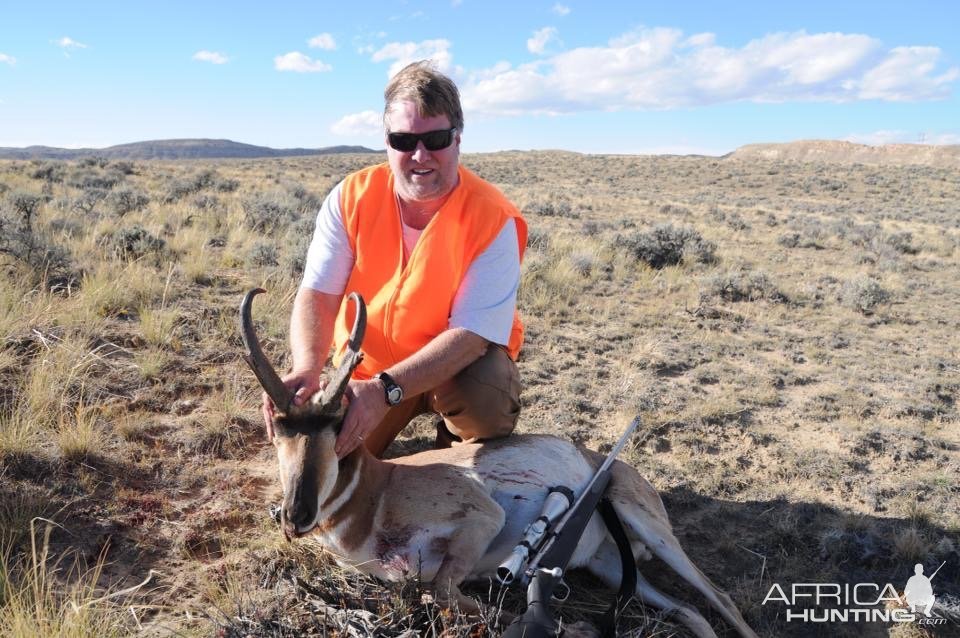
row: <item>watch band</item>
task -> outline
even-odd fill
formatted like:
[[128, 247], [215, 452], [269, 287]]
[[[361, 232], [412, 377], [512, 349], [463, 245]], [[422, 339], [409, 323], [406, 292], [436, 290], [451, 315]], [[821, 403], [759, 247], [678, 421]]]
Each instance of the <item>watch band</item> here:
[[385, 399], [386, 403], [390, 406], [398, 405], [403, 399], [403, 390], [389, 374], [385, 372], [381, 372], [374, 376], [384, 385]]

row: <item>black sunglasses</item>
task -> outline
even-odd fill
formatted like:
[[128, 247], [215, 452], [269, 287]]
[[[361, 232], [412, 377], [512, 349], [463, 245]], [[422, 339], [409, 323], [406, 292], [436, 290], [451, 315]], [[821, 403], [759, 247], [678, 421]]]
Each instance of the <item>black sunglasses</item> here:
[[421, 134], [393, 132], [387, 134], [388, 144], [395, 150], [403, 152], [412, 152], [417, 148], [418, 142], [422, 141], [425, 148], [429, 151], [438, 151], [449, 147], [453, 141], [457, 127], [448, 129], [429, 131]]

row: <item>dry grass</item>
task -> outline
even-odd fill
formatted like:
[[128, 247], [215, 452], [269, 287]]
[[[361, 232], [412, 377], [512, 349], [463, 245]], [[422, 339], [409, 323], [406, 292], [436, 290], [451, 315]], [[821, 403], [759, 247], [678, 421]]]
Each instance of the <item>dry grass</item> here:
[[81, 400], [72, 410], [61, 413], [59, 424], [56, 435], [56, 445], [64, 459], [70, 461], [81, 461], [94, 454], [102, 453], [106, 442], [98, 423], [99, 410], [94, 407], [85, 406]]
[[[960, 176], [955, 169], [816, 164], [695, 158], [585, 156], [565, 153], [499, 153], [464, 157], [467, 165], [498, 186], [523, 209], [531, 231], [519, 297], [528, 335], [520, 365], [525, 386], [520, 431], [556, 433], [595, 447], [608, 446], [635, 413], [644, 417], [643, 431], [623, 456], [659, 488], [682, 542], [696, 562], [735, 599], [750, 623], [764, 636], [814, 635], [761, 600], [772, 582], [905, 582], [915, 562], [945, 566], [934, 585], [939, 597], [960, 597], [959, 384], [960, 231], [955, 203], [960, 199]], [[417, 584], [392, 588], [341, 570], [305, 543], [277, 546], [279, 533], [266, 511], [278, 492], [272, 449], [262, 440], [256, 384], [238, 358], [237, 305], [244, 290], [257, 285], [269, 289], [269, 303], [257, 312], [258, 331], [271, 358], [284, 368], [289, 315], [316, 203], [344, 174], [381, 159], [369, 155], [253, 161], [116, 163], [66, 163], [0, 162], [0, 183], [42, 197], [35, 228], [46, 262], [14, 251], [0, 254], [0, 532], [8, 542], [1, 618], [17, 618], [20, 635], [91, 635], [66, 628], [71, 591], [86, 600], [143, 580], [152, 567], [164, 573], [163, 584], [133, 616], [112, 604], [90, 606], [89, 631], [207, 635], [338, 635], [351, 626], [382, 635], [488, 635], [493, 630], [424, 604]], [[686, 635], [669, 621], [638, 605], [631, 608], [625, 635]], [[567, 621], [589, 617], [596, 584], [576, 580], [574, 604], [562, 608]], [[837, 636], [923, 635], [918, 627], [830, 626]], [[31, 551], [30, 521], [40, 515], [70, 527], [49, 529], [49, 553]], [[72, 571], [42, 556], [64, 555], [80, 551], [95, 571]], [[119, 208], [119, 190], [143, 194], [150, 202], [131, 211]], [[676, 593], [676, 579], [654, 564], [647, 574], [658, 586]], [[480, 584], [470, 594], [497, 607], [497, 593]], [[430, 434], [421, 428], [402, 442], [415, 450]], [[511, 593], [502, 605], [515, 611], [520, 599]], [[18, 592], [40, 591], [40, 606]], [[0, 192], [0, 216], [9, 204]]]
[[85, 567], [79, 557], [66, 554], [55, 557], [50, 555], [50, 536], [53, 526], [48, 522], [41, 539], [36, 538], [40, 532], [35, 529], [44, 520], [31, 519], [30, 552], [15, 559], [8, 544], [0, 552], [0, 598], [3, 602], [0, 612], [0, 634], [13, 638], [34, 638], [41, 636], [56, 638], [95, 638], [130, 635], [132, 627], [124, 603], [130, 600], [129, 595], [119, 597], [101, 590], [100, 582], [104, 567], [104, 556], [99, 556], [92, 567]]
[[41, 434], [30, 421], [26, 410], [10, 409], [0, 412], [0, 456], [20, 456], [35, 449]]

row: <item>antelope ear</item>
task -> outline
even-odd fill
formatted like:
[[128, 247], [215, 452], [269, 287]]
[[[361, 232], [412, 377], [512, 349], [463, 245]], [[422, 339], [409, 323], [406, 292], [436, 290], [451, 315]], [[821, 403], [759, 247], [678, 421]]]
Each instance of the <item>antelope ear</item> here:
[[337, 435], [342, 428], [343, 421], [346, 415], [347, 407], [346, 401], [341, 393], [341, 398], [334, 402], [327, 402], [324, 390], [314, 393], [310, 399], [309, 408], [303, 413], [321, 419], [323, 423], [328, 423]]
[[272, 435], [271, 439], [275, 439], [278, 437], [289, 437], [292, 433], [287, 420], [286, 415], [275, 415], [271, 422]]

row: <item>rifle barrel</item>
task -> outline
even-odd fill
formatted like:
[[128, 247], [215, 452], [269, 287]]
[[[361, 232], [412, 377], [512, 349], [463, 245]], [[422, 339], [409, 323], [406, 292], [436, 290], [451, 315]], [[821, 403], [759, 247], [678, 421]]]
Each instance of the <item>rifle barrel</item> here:
[[640, 422], [640, 417], [636, 416], [631, 422], [614, 447], [594, 474], [586, 486], [572, 506], [568, 509], [564, 516], [557, 525], [557, 529], [561, 529], [564, 524], [578, 509], [582, 502], [589, 498], [592, 491], [595, 485], [614, 462], [631, 436], [638, 426]]
[[931, 581], [945, 564], [946, 561], [943, 561], [939, 567], [935, 571], [928, 579], [928, 581]]

